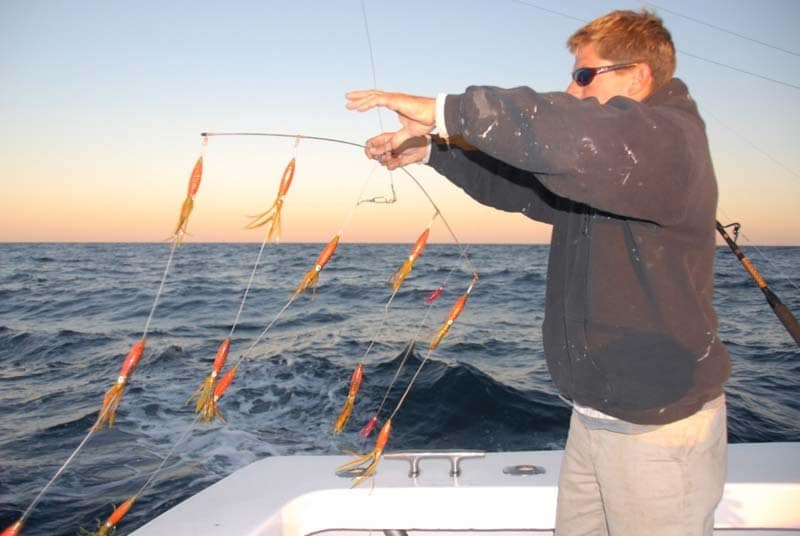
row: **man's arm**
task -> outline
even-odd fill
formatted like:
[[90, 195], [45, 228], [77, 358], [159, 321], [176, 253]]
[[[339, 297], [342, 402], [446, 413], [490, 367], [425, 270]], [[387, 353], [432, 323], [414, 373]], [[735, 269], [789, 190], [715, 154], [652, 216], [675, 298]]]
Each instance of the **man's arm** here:
[[[479, 150], [515, 168], [534, 173], [541, 184], [554, 194], [613, 214], [664, 224], [676, 223], [684, 218], [689, 201], [693, 146], [707, 144], [701, 121], [675, 109], [660, 109], [622, 97], [614, 98], [604, 105], [592, 98], [580, 100], [566, 93], [539, 93], [527, 87], [504, 89], [486, 86], [471, 86], [463, 95], [447, 95], [442, 120], [437, 120], [436, 99], [377, 91], [349, 93], [348, 108], [362, 111], [378, 105], [397, 111], [404, 126], [400, 131], [380, 134], [367, 141], [366, 154], [378, 159], [391, 168], [421, 160], [421, 152], [404, 152], [401, 159], [396, 152], [401, 145], [437, 126], [448, 135], [459, 135]], [[684, 88], [679, 88], [686, 105], [693, 106]]]
[[377, 106], [384, 106], [396, 112], [403, 128], [398, 131], [382, 133], [369, 139], [364, 147], [367, 157], [378, 160], [390, 170], [413, 163], [421, 162], [429, 164], [480, 203], [502, 210], [522, 213], [538, 221], [553, 223], [552, 215], [557, 198], [531, 175], [484, 154], [455, 137], [450, 144], [437, 137], [424, 136], [437, 127], [444, 133], [444, 109], [446, 94], [441, 94], [436, 99], [374, 90], [360, 90], [347, 93], [347, 109], [365, 111]]
[[468, 88], [464, 95], [448, 95], [444, 115], [448, 134], [458, 134], [481, 151], [511, 165], [534, 173], [546, 188], [557, 195], [610, 213], [664, 224], [675, 223], [683, 218], [688, 204], [691, 151], [687, 138], [687, 129], [694, 129], [692, 136], [704, 141], [701, 124], [694, 125], [689, 117], [679, 117], [682, 111], [662, 110], [618, 96], [602, 106], [596, 99], [579, 100], [565, 93], [538, 93], [529, 88], [504, 89], [481, 86]]
[[547, 223], [553, 223], [553, 214], [558, 198], [544, 187], [532, 174], [510, 166], [474, 148], [462, 143], [456, 138], [451, 139], [449, 144], [440, 138], [435, 137], [431, 140], [429, 165], [463, 190], [474, 199], [482, 204], [506, 211], [522, 213], [532, 219]]

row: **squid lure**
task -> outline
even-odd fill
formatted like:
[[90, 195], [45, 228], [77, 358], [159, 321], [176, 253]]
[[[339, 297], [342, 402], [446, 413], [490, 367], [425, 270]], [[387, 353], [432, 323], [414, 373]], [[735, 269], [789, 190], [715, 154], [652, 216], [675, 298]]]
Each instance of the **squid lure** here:
[[122, 366], [116, 382], [106, 393], [97, 420], [93, 426], [91, 431], [97, 431], [101, 429], [105, 426], [111, 427], [114, 423], [117, 410], [130, 377], [141, 359], [145, 346], [145, 339], [143, 338], [136, 342], [127, 355]]
[[229, 353], [231, 342], [231, 338], [227, 337], [221, 343], [217, 351], [211, 372], [190, 398], [187, 403], [196, 398], [195, 412], [201, 415], [204, 421], [208, 422], [214, 418], [218, 413], [214, 398], [218, 375], [224, 366]]
[[318, 282], [319, 273], [329, 261], [333, 255], [339, 243], [341, 235], [337, 234], [331, 240], [322, 251], [316, 260], [314, 265], [304, 276], [291, 298], [293, 300], [303, 293], [310, 287], [312, 288], [312, 296], [315, 295]]
[[295, 170], [295, 165], [296, 159], [293, 157], [287, 165], [284, 171], [279, 187], [277, 196], [274, 202], [266, 211], [252, 217], [252, 221], [246, 225], [246, 229], [254, 229], [269, 224], [268, 235], [268, 241], [280, 240], [281, 232], [281, 212], [286, 195], [291, 185]]
[[342, 432], [352, 413], [354, 406], [356, 396], [363, 380], [363, 363], [358, 363], [351, 377], [348, 394], [343, 408], [337, 418], [334, 425], [334, 433], [340, 433]]
[[183, 238], [187, 233], [188, 220], [194, 205], [194, 199], [201, 183], [203, 170], [203, 157], [199, 156], [191, 174], [188, 187], [187, 195], [184, 200], [176, 227], [172, 237], [177, 246], [182, 242]]

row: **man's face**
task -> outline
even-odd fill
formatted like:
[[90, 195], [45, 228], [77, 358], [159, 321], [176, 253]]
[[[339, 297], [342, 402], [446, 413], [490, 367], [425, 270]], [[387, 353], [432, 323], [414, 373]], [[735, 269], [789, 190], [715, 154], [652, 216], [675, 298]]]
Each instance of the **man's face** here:
[[[633, 97], [631, 93], [632, 81], [636, 71], [632, 68], [596, 74], [589, 85], [580, 86], [572, 79], [566, 91], [570, 94], [580, 99], [595, 97], [600, 103], [604, 104], [613, 97], [620, 96]], [[615, 63], [599, 56], [592, 44], [576, 49], [573, 71], [583, 67], [598, 67], [610, 65]]]

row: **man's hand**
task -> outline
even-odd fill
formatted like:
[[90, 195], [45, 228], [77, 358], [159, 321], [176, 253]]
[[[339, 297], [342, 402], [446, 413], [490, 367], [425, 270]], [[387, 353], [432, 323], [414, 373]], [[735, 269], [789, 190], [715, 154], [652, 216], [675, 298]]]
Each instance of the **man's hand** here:
[[[367, 141], [365, 151], [368, 157], [376, 159], [390, 170], [410, 164], [422, 161], [426, 158], [428, 151], [429, 140], [427, 136], [419, 136], [409, 138], [396, 149], [391, 149], [389, 140], [396, 134], [390, 132], [377, 135]], [[371, 156], [376, 153], [378, 156]]]
[[435, 126], [435, 99], [398, 93], [393, 93], [376, 90], [359, 90], [346, 93], [348, 110], [366, 111], [377, 106], [385, 107], [396, 112], [402, 126], [400, 130], [381, 134], [370, 139], [365, 150], [368, 157], [378, 159], [391, 169], [424, 159], [426, 142], [421, 148], [419, 139], [409, 142], [414, 138], [419, 138], [431, 132]]

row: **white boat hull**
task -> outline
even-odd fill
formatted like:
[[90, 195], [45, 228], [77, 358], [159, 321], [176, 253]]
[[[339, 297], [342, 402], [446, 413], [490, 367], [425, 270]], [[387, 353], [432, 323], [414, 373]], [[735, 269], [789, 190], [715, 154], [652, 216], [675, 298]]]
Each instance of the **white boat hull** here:
[[[409, 477], [409, 461], [383, 459], [372, 487], [368, 481], [355, 490], [350, 488], [351, 480], [335, 475], [336, 468], [351, 458], [344, 456], [294, 456], [266, 458], [243, 468], [171, 509], [134, 532], [134, 536], [156, 536], [169, 534], [265, 536], [346, 535], [363, 534], [367, 531], [406, 531], [414, 536], [460, 534], [475, 531], [513, 536], [518, 535], [553, 534], [558, 474], [563, 451], [529, 451], [523, 452], [488, 453], [483, 458], [461, 460], [461, 475], [452, 477], [449, 459], [425, 459], [420, 462], [420, 475]], [[800, 534], [800, 443], [730, 444], [726, 487], [715, 517], [715, 533], [740, 535]], [[514, 476], [504, 473], [504, 467], [531, 465], [542, 467], [545, 474]]]

